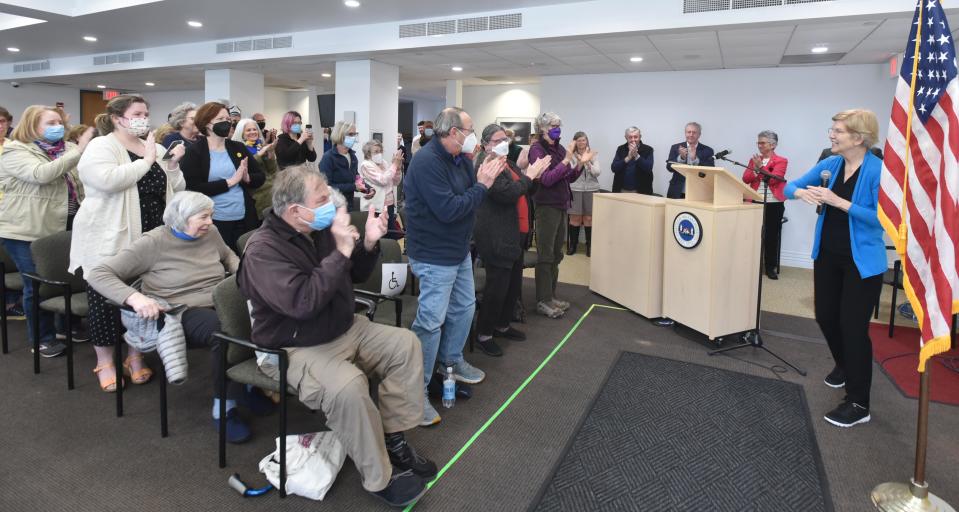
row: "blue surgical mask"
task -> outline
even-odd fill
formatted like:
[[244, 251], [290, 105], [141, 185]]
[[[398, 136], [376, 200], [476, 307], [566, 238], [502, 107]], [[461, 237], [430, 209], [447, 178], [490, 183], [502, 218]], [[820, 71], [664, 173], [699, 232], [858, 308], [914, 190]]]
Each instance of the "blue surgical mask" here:
[[352, 149], [356, 142], [356, 137], [352, 136], [346, 136], [344, 139], [343, 145], [348, 148]]
[[63, 139], [65, 130], [63, 125], [49, 125], [44, 128], [43, 138], [47, 141], [55, 143]]
[[428, 138], [432, 137], [434, 134], [434, 130], [431, 128], [426, 128], [424, 131], [424, 136]]
[[296, 124], [291, 125], [290, 130], [293, 133], [298, 134], [302, 132], [302, 124], [298, 123]]
[[326, 229], [330, 227], [336, 214], [336, 207], [331, 199], [325, 204], [313, 209], [314, 218], [312, 222], [307, 223], [303, 221], [304, 223], [308, 224], [311, 229], [318, 231]]

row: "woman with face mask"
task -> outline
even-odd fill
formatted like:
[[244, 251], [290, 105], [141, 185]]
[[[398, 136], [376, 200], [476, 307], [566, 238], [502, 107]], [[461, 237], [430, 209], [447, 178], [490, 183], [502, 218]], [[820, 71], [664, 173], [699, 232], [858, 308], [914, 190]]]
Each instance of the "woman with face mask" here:
[[[183, 152], [182, 146], [171, 150], [171, 158], [164, 160], [166, 149], [156, 142], [150, 129], [149, 106], [141, 96], [121, 95], [108, 102], [105, 112], [96, 117], [95, 124], [101, 136], [90, 141], [77, 166], [86, 196], [74, 220], [70, 257], [70, 271], [88, 270], [129, 246], [144, 233], [162, 225], [162, 216], [167, 203], [174, 193], [186, 187], [179, 165]], [[88, 286], [87, 290], [89, 310], [87, 320], [98, 363], [94, 371], [104, 392], [115, 392], [117, 384], [117, 370], [113, 364], [113, 350], [121, 331], [119, 310], [108, 303], [107, 299]], [[150, 380], [152, 372], [144, 363], [140, 353], [130, 346], [124, 369], [134, 384], [143, 384]]]
[[498, 337], [516, 341], [526, 340], [525, 334], [510, 326], [515, 306], [520, 296], [522, 281], [524, 243], [531, 226], [529, 216], [528, 197], [536, 186], [535, 181], [552, 160], [549, 156], [540, 159], [528, 168], [527, 175], [506, 159], [509, 151], [509, 137], [500, 125], [490, 124], [483, 130], [480, 150], [476, 156], [477, 167], [490, 160], [501, 159], [506, 162], [506, 169], [499, 174], [487, 192], [478, 210], [473, 234], [478, 253], [486, 271], [486, 281], [477, 326], [477, 345], [486, 355], [500, 356], [504, 353], [493, 339]]
[[388, 212], [388, 227], [395, 233], [388, 233], [385, 238], [398, 239], [395, 208], [397, 188], [402, 180], [403, 156], [402, 150], [397, 150], [393, 155], [392, 161], [388, 162], [384, 157], [382, 144], [376, 140], [372, 140], [364, 144], [362, 151], [365, 160], [359, 165], [359, 177], [373, 189], [374, 193], [371, 198], [362, 198], [360, 204], [361, 211], [368, 211], [371, 206], [378, 213]]
[[317, 154], [314, 148], [314, 137], [312, 129], [307, 129], [303, 123], [300, 114], [294, 111], [289, 111], [283, 116], [280, 127], [282, 132], [277, 138], [276, 153], [279, 170], [289, 166], [302, 164], [307, 161], [316, 162]]
[[567, 149], [560, 143], [562, 121], [556, 113], [545, 112], [536, 119], [536, 126], [540, 136], [531, 146], [527, 155], [530, 165], [547, 156], [552, 157], [549, 166], [539, 177], [539, 186], [534, 196], [537, 249], [537, 262], [535, 271], [537, 303], [537, 312], [550, 318], [558, 318], [564, 315], [570, 304], [557, 298], [555, 294], [559, 271], [559, 265], [564, 256], [568, 220], [567, 211], [571, 205], [571, 195], [570, 184], [577, 180], [595, 154], [589, 149], [573, 158], [577, 142], [572, 141]]
[[260, 223], [252, 193], [263, 185], [265, 178], [259, 164], [244, 143], [228, 138], [234, 127], [227, 108], [223, 103], [209, 102], [197, 108], [195, 122], [205, 136], [187, 149], [182, 161], [181, 166], [188, 190], [199, 192], [211, 197], [214, 201], [213, 222], [227, 246], [239, 253], [236, 243], [241, 235], [256, 228]]
[[[4, 152], [0, 162], [0, 188], [3, 192], [3, 199], [0, 203], [0, 243], [16, 264], [20, 273], [37, 272], [30, 249], [31, 241], [70, 229], [70, 225], [83, 197], [83, 193], [75, 168], [93, 135], [93, 129], [89, 128], [81, 135], [76, 144], [64, 141], [64, 127], [60, 114], [51, 107], [32, 105], [23, 112], [20, 123], [4, 146]], [[66, 346], [56, 339], [52, 314], [41, 311], [39, 336], [41, 357], [54, 357], [64, 352]], [[34, 336], [33, 302], [36, 298], [32, 282], [24, 276], [23, 304], [27, 321], [28, 340], [32, 341]]]
[[274, 137], [273, 142], [265, 142], [268, 134], [260, 127], [261, 123], [251, 119], [241, 119], [238, 123], [232, 137], [234, 141], [242, 143], [264, 173], [265, 177], [264, 183], [252, 193], [258, 218], [262, 219], [263, 211], [272, 206], [272, 182], [278, 170], [275, 149], [277, 141]]
[[347, 200], [347, 210], [352, 212], [354, 192], [358, 191], [364, 194], [364, 199], [368, 200], [375, 196], [376, 191], [365, 183], [359, 174], [357, 156], [354, 148], [358, 147], [357, 131], [355, 125], [340, 120], [333, 128], [330, 136], [334, 147], [325, 153], [319, 164], [319, 169], [326, 176], [329, 186], [339, 191]]

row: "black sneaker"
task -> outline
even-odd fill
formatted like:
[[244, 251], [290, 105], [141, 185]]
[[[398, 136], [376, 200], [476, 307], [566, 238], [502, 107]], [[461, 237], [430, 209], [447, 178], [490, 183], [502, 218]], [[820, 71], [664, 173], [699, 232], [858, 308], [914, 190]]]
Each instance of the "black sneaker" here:
[[824, 382], [826, 385], [832, 388], [843, 388], [845, 385], [845, 375], [843, 370], [837, 366], [825, 377]]
[[9, 320], [25, 320], [26, 316], [21, 305], [19, 304], [15, 304], [6, 308], [7, 318]]
[[858, 424], [870, 422], [871, 417], [868, 409], [852, 402], [845, 401], [836, 408], [825, 415], [824, 419], [835, 426], [847, 428]]
[[66, 345], [57, 340], [52, 340], [52, 341], [40, 343], [39, 350], [41, 357], [48, 358], [53, 358], [62, 355], [66, 350]]
[[[83, 327], [73, 328], [72, 338], [73, 342], [79, 343], [83, 343], [89, 341], [90, 337], [87, 330]], [[55, 337], [59, 340], [66, 340], [66, 333], [57, 333]]]
[[493, 329], [493, 337], [500, 337], [508, 339], [514, 341], [524, 341], [527, 339], [524, 333], [510, 326], [505, 331], [501, 331], [497, 329]]
[[502, 350], [495, 341], [491, 338], [484, 340], [477, 338], [475, 345], [485, 354], [494, 357], [499, 357], [503, 355], [503, 351]]
[[418, 500], [427, 490], [425, 483], [422, 478], [416, 475], [410, 470], [402, 471], [393, 467], [393, 473], [387, 487], [380, 491], [375, 492], [371, 492], [372, 495], [395, 507], [404, 507]]
[[388, 434], [386, 445], [391, 463], [399, 470], [409, 470], [421, 478], [428, 481], [437, 475], [437, 466], [431, 461], [417, 454], [415, 450], [408, 443], [402, 433], [396, 434]]

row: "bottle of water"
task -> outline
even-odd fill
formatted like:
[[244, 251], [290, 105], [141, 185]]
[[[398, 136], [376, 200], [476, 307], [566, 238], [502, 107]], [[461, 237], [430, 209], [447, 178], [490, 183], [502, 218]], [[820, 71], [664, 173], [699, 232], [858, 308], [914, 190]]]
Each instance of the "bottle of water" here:
[[453, 371], [452, 367], [446, 367], [446, 375], [443, 382], [443, 389], [442, 404], [444, 408], [452, 408], [455, 403], [455, 381], [453, 377]]

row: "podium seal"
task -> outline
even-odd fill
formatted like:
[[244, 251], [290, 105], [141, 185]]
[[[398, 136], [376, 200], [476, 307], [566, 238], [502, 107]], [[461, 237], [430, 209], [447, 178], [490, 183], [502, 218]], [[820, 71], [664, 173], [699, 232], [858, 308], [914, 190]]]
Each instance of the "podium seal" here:
[[674, 218], [673, 225], [673, 230], [674, 238], [679, 245], [686, 249], [692, 249], [699, 245], [702, 239], [702, 226], [700, 221], [694, 214], [687, 212], [681, 212]]

